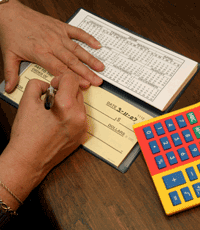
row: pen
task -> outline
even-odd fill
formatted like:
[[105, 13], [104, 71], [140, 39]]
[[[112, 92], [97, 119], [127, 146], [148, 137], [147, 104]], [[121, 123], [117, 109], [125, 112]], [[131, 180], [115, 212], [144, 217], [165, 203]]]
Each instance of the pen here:
[[51, 85], [47, 90], [45, 97], [44, 103], [45, 109], [50, 110], [54, 103], [55, 91], [54, 89]]

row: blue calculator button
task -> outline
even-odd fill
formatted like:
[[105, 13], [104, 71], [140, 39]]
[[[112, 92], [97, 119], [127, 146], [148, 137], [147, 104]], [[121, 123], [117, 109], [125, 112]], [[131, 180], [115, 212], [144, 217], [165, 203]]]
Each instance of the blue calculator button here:
[[153, 154], [160, 152], [160, 150], [158, 146], [156, 141], [153, 141], [149, 142], [149, 145]]
[[147, 140], [153, 138], [154, 136], [152, 130], [150, 126], [143, 128], [143, 130], [145, 134]]
[[184, 138], [187, 143], [193, 141], [193, 138], [190, 131], [189, 130], [186, 130], [182, 131], [182, 133], [184, 137]]
[[165, 162], [162, 156], [159, 156], [155, 157], [155, 160], [159, 169], [165, 168], [166, 166]]
[[160, 122], [155, 124], [154, 123], [154, 127], [157, 133], [157, 135], [161, 135], [165, 134], [165, 132], [161, 123]]
[[182, 142], [178, 133], [175, 133], [171, 135], [171, 137], [175, 146], [183, 145], [182, 144]]
[[173, 205], [174, 206], [181, 204], [180, 198], [179, 197], [177, 191], [173, 191], [175, 192], [170, 192], [169, 195]]
[[170, 149], [171, 147], [171, 146], [167, 137], [164, 137], [160, 139], [160, 141], [162, 145], [164, 150]]
[[175, 126], [172, 120], [173, 119], [169, 119], [165, 121], [166, 126], [169, 132], [171, 132], [175, 130], [176, 130]]
[[193, 157], [199, 156], [200, 154], [198, 149], [196, 145], [197, 144], [193, 144], [188, 146], [191, 153]]
[[171, 166], [172, 165], [178, 163], [178, 162], [173, 151], [169, 152], [166, 154], [168, 160]]
[[188, 176], [191, 182], [192, 181], [197, 179], [197, 177], [196, 173], [193, 167], [188, 167], [190, 168], [186, 168], [186, 171]]
[[195, 183], [197, 184], [192, 185], [197, 197], [200, 197], [200, 183]]
[[197, 167], [200, 173], [200, 164], [198, 164]]
[[187, 125], [183, 116], [184, 115], [180, 115], [175, 118], [180, 128], [186, 127]]
[[167, 189], [168, 189], [181, 185], [186, 183], [185, 179], [182, 172], [180, 171], [173, 173], [166, 176], [163, 176], [162, 178], [164, 182]]
[[182, 148], [181, 148], [177, 150], [180, 158], [182, 162], [183, 161], [190, 159], [189, 158], [187, 153], [184, 147]]
[[188, 201], [193, 200], [192, 194], [191, 193], [188, 187], [185, 187], [181, 189], [181, 191], [185, 201], [187, 202]]

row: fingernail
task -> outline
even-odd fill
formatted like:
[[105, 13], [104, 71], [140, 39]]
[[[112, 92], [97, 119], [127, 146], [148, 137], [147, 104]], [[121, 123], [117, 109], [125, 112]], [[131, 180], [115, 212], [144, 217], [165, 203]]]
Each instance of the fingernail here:
[[100, 42], [96, 40], [95, 43], [95, 45], [99, 47], [100, 49], [102, 46]]
[[96, 75], [95, 82], [97, 85], [101, 85], [103, 82], [103, 81], [100, 77]]
[[102, 46], [99, 42], [98, 47], [100, 47], [101, 49]]

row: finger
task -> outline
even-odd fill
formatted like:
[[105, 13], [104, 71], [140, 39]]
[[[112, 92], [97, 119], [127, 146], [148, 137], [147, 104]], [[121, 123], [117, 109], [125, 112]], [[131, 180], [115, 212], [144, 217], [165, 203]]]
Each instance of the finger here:
[[69, 70], [61, 77], [57, 77], [55, 78], [51, 81], [51, 85], [56, 89], [57, 89], [56, 97], [58, 98], [58, 97], [64, 100], [68, 98], [76, 98], [79, 88], [79, 80], [78, 75]]
[[[103, 63], [96, 58], [88, 52], [77, 43], [71, 40], [71, 39], [67, 39], [63, 41], [64, 46], [79, 59], [93, 69], [97, 71], [103, 71], [105, 67]], [[61, 55], [66, 51], [62, 48], [64, 47], [57, 47], [58, 50], [62, 52]], [[60, 52], [58, 53], [59, 55], [60, 53]], [[70, 65], [69, 67], [71, 68]]]
[[91, 84], [90, 83], [89, 81], [80, 76], [79, 77], [79, 85], [81, 89], [85, 89], [89, 88]]
[[67, 32], [70, 38], [72, 38], [76, 39], [85, 43], [91, 47], [96, 49], [101, 48], [101, 45], [99, 41], [94, 38], [94, 37], [83, 30], [81, 29], [67, 24], [66, 26]]
[[60, 111], [57, 109], [61, 109], [63, 111], [67, 110], [77, 105], [77, 98], [79, 87], [79, 83], [78, 76], [71, 71], [68, 71], [72, 73], [69, 73], [64, 75], [64, 76], [55, 78], [51, 81], [51, 85], [57, 90], [55, 97], [55, 104], [54, 109], [55, 107], [56, 111]]
[[77, 100], [79, 104], [79, 105], [84, 106], [84, 99], [83, 94], [80, 88], [79, 89], [77, 95]]
[[62, 62], [53, 55], [50, 53], [45, 53], [47, 54], [40, 55], [36, 55], [31, 58], [31, 61], [35, 63], [36, 63], [41, 66], [45, 69], [50, 73], [56, 77], [58, 76], [62, 76], [64, 73], [68, 71], [68, 67]]
[[6, 86], [5, 84], [5, 90], [7, 93], [11, 93], [17, 85], [19, 81], [19, 77], [18, 73], [19, 71], [19, 67], [21, 60], [14, 55], [15, 54], [9, 53], [5, 53], [3, 57], [4, 61], [4, 74]]
[[[48, 53], [41, 56], [33, 57], [34, 62], [46, 69], [49, 72], [53, 75], [57, 77], [58, 76], [63, 76], [67, 71], [68, 73], [69, 69], [66, 64], [65, 64], [55, 56], [49, 53]], [[79, 61], [78, 62], [82, 65], [80, 67], [82, 71], [85, 71], [84, 75], [84, 77], [79, 68], [73, 68], [73, 71], [77, 73], [76, 70], [80, 73], [81, 77], [82, 76], [93, 85], [98, 86], [101, 84], [102, 84], [103, 80], [96, 75], [90, 70], [82, 63], [78, 60], [78, 58], [71, 54], [70, 55], [71, 55], [73, 59], [74, 60], [69, 62], [76, 62], [75, 59]], [[69, 51], [66, 50], [66, 53], [61, 55], [60, 53], [60, 59], [68, 59], [68, 57], [66, 54], [67, 52], [69, 55]], [[85, 81], [84, 84], [86, 83]]]
[[[89, 81], [86, 80], [80, 76], [78, 76], [79, 78], [79, 87], [82, 89], [88, 89], [90, 86], [91, 85]], [[57, 88], [59, 83], [57, 82], [56, 84], [54, 83], [52, 83], [56, 85], [56, 89]], [[54, 80], [53, 81], [58, 81], [58, 78], [57, 77], [53, 79], [56, 79]]]
[[[78, 43], [72, 42], [72, 44], [78, 45], [76, 46], [78, 47], [73, 49], [77, 51], [72, 51], [77, 54], [73, 54], [68, 50], [63, 47], [60, 46], [55, 49], [54, 51], [54, 55], [67, 66], [72, 70], [90, 82], [94, 85], [98, 86], [98, 85], [102, 84], [103, 80], [99, 77], [92, 71], [80, 61], [78, 57], [83, 56], [88, 54], [91, 58], [97, 60], [88, 53], [77, 44]], [[90, 65], [92, 63], [96, 62], [90, 60]], [[78, 50], [80, 47], [80, 53]], [[87, 56], [85, 59], [86, 62]], [[68, 42], [71, 43], [71, 41]], [[74, 48], [69, 48], [72, 49]], [[94, 63], [93, 66], [94, 68]]]

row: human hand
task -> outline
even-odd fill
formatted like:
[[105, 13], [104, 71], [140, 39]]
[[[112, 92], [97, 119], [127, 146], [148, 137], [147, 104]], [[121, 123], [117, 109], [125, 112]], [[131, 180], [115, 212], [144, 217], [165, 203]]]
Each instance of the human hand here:
[[[12, 128], [10, 142], [4, 151], [0, 156], [0, 180], [22, 201], [26, 199], [29, 194], [44, 178], [52, 168], [63, 160], [78, 147], [81, 142], [81, 138], [86, 131], [86, 115], [82, 93], [79, 86], [78, 76], [73, 72], [69, 70], [63, 77], [57, 77], [52, 80], [51, 84], [57, 91], [53, 107], [49, 110], [45, 110], [44, 106], [44, 102], [41, 98], [42, 94], [44, 94], [49, 86], [47, 83], [35, 79], [29, 81], [19, 105], [16, 117]], [[9, 206], [15, 210], [18, 208], [19, 204], [15, 199], [0, 186], [1, 197]]]
[[86, 131], [86, 115], [82, 93], [79, 87], [78, 78], [74, 73], [68, 71], [66, 75], [62, 77], [58, 77], [52, 80], [51, 85], [58, 91], [56, 92], [54, 105], [51, 110], [45, 110], [43, 100], [41, 100], [41, 95], [45, 92], [48, 87], [48, 84], [37, 80], [30, 80], [24, 93], [12, 128], [11, 139], [9, 144], [14, 150], [18, 152], [18, 160], [22, 161], [32, 170], [42, 175], [46, 175], [51, 169], [65, 158], [80, 145], [82, 136]]
[[[96, 74], [83, 64], [84, 63], [96, 71], [101, 71], [104, 69], [104, 65], [98, 60], [82, 48], [75, 42], [71, 40], [73, 38], [81, 41], [96, 49], [100, 48], [100, 43], [90, 35], [80, 29], [74, 27], [55, 19], [35, 11], [25, 6], [16, 0], [13, 0], [1, 7], [2, 11], [0, 13], [0, 40], [4, 63], [4, 72], [6, 84], [5, 90], [9, 93], [14, 89], [17, 84], [19, 79], [18, 75], [20, 62], [25, 60], [36, 63], [44, 68], [49, 72], [55, 76], [62, 76], [69, 68], [79, 75], [80, 87], [87, 88], [91, 84], [97, 86], [102, 83], [102, 79], [97, 76]], [[2, 9], [6, 7], [8, 8], [6, 10]]]

